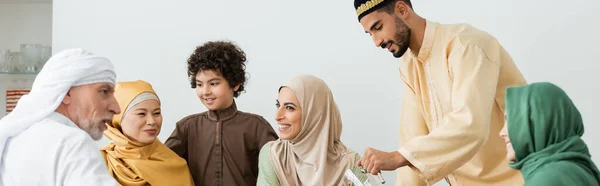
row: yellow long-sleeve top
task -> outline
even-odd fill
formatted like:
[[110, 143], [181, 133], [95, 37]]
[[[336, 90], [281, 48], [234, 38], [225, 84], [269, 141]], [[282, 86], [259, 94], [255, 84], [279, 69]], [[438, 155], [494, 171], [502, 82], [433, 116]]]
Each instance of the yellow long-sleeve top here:
[[428, 20], [422, 45], [417, 56], [409, 50], [402, 58], [400, 72], [404, 85], [400, 133], [401, 148], [398, 150], [412, 165], [398, 169], [397, 185], [431, 185], [445, 178], [450, 185], [470, 186], [485, 185], [523, 185], [522, 175], [517, 171], [510, 169], [506, 157], [505, 142], [497, 135], [504, 124], [504, 96], [506, 87], [526, 84], [525, 79], [516, 66], [508, 53], [492, 35], [466, 24], [441, 24]]

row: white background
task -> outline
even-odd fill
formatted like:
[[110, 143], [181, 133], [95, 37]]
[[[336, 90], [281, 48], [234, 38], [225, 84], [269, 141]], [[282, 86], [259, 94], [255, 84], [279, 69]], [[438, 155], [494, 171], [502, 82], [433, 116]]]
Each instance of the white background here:
[[[362, 153], [367, 146], [389, 151], [398, 149], [398, 136], [401, 90], [401, 81], [397, 70], [399, 61], [386, 51], [375, 47], [370, 37], [364, 33], [356, 18], [352, 1], [329, 0], [279, 1], [274, 0], [256, 1], [209, 1], [189, 0], [167, 1], [130, 0], [126, 1], [108, 0], [97, 1], [85, 0], [55, 0], [53, 7], [53, 28], [52, 37], [54, 52], [71, 47], [82, 47], [111, 59], [116, 67], [119, 81], [144, 80], [151, 82], [163, 101], [164, 121], [160, 139], [165, 141], [174, 128], [174, 123], [184, 116], [206, 110], [189, 86], [186, 75], [186, 60], [196, 46], [210, 40], [225, 39], [235, 41], [248, 55], [248, 70], [250, 77], [246, 92], [237, 101], [240, 110], [261, 114], [274, 126], [275, 101], [278, 87], [289, 77], [300, 74], [312, 74], [323, 78], [329, 85], [341, 110], [344, 122], [342, 141], [351, 148]], [[489, 1], [470, 0], [421, 0], [412, 2], [416, 12], [429, 19], [443, 23], [467, 22], [496, 36], [510, 53], [529, 82], [550, 81], [564, 88], [571, 96], [583, 115], [587, 132], [584, 137], [596, 162], [600, 162], [600, 142], [594, 141], [594, 132], [599, 130], [600, 119], [594, 115], [594, 106], [600, 104], [597, 87], [600, 53], [596, 44], [600, 42], [599, 13], [592, 13], [600, 9], [600, 2], [593, 0], [549, 1], [517, 0]], [[395, 172], [384, 172], [385, 179], [392, 184], [395, 179]]]
[[0, 0], [0, 49], [9, 49], [14, 52], [18, 52], [20, 49], [20, 44], [26, 43], [29, 44], [36, 44], [51, 45], [52, 35], [52, 3], [18, 3], [7, 0]]

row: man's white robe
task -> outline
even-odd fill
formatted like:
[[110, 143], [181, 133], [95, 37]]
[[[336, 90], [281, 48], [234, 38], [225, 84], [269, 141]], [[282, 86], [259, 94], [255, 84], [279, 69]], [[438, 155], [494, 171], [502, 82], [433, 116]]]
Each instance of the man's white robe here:
[[94, 140], [84, 131], [79, 128], [70, 120], [61, 114], [55, 112], [43, 120], [17, 135], [9, 140], [8, 144], [5, 148], [5, 152], [11, 152], [4, 155], [4, 162], [0, 170], [3, 180], [4, 185], [9, 186], [48, 185], [81, 186], [103, 186], [116, 185], [114, 178], [109, 175], [106, 165]]

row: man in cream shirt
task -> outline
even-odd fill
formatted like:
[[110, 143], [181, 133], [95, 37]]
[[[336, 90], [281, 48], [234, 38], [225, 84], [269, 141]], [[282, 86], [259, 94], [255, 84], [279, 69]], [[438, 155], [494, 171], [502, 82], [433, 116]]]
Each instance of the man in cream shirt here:
[[81, 49], [69, 49], [54, 55], [45, 65], [34, 81], [31, 92], [20, 99], [15, 109], [11, 113], [0, 120], [0, 186], [64, 185], [69, 186], [104, 186], [117, 185], [116, 181], [108, 173], [106, 165], [94, 140], [100, 140], [106, 127], [104, 123], [112, 121], [112, 116], [121, 112], [113, 93], [116, 76], [111, 61]]
[[523, 180], [520, 173], [509, 168], [505, 159], [506, 153], [503, 140], [495, 135], [503, 128], [504, 95], [507, 87], [527, 84], [524, 77], [519, 71], [508, 53], [494, 37], [467, 24], [441, 24], [422, 18], [413, 11], [410, 0], [355, 0], [354, 6], [359, 21], [366, 33], [370, 34], [376, 46], [389, 50], [394, 57], [401, 58], [400, 73], [404, 85], [400, 133], [400, 149], [389, 152], [368, 148], [358, 164], [374, 175], [381, 170], [398, 170], [397, 185], [432, 185], [444, 178], [450, 185], [472, 186], [483, 185], [523, 185]]

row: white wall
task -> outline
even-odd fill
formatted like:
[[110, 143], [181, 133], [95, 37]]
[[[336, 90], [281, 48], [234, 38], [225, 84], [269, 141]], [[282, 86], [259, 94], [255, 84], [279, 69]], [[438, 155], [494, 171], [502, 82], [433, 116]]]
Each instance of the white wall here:
[[[170, 135], [176, 121], [187, 115], [205, 110], [188, 83], [186, 75], [186, 59], [197, 46], [208, 40], [227, 39], [237, 42], [248, 54], [248, 71], [251, 75], [246, 94], [241, 95], [237, 102], [241, 110], [261, 114], [276, 127], [273, 118], [277, 88], [290, 76], [305, 73], [314, 74], [324, 79], [330, 86], [341, 109], [344, 121], [343, 141], [351, 148], [362, 153], [368, 146], [389, 151], [397, 149], [401, 91], [401, 82], [397, 69], [399, 61], [380, 48], [375, 48], [369, 36], [365, 34], [357, 21], [351, 1], [205, 1], [181, 0], [176, 2], [131, 0], [127, 1], [54, 0], [54, 10], [53, 47], [55, 51], [73, 47], [84, 47], [98, 54], [107, 56], [115, 63], [119, 81], [142, 79], [151, 82], [163, 101], [164, 124], [160, 139], [164, 140]], [[599, 91], [592, 80], [599, 79], [597, 62], [600, 56], [594, 43], [600, 43], [600, 29], [596, 23], [600, 15], [591, 11], [600, 9], [600, 3], [593, 0], [578, 0], [556, 3], [522, 0], [490, 1], [464, 0], [444, 1], [420, 0], [413, 3], [416, 11], [427, 18], [445, 23], [468, 22], [495, 35], [508, 50], [529, 81], [550, 81], [558, 84], [569, 92], [584, 116], [588, 132], [585, 136], [596, 162], [600, 162], [600, 142], [592, 141], [592, 131], [600, 131], [600, 119], [594, 117], [593, 106], [600, 104], [600, 99], [593, 95]], [[395, 172], [384, 172], [385, 179], [392, 184], [395, 179]]]
[[14, 52], [20, 50], [20, 44], [35, 44], [52, 45], [52, 4], [48, 3], [29, 3], [7, 4], [0, 3], [0, 49], [9, 49]]

